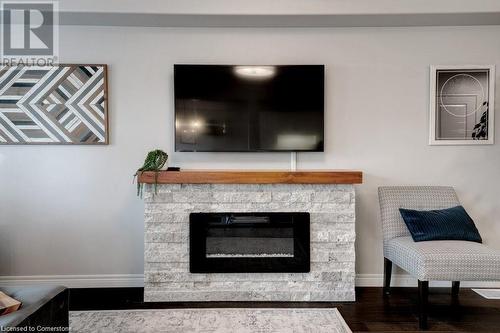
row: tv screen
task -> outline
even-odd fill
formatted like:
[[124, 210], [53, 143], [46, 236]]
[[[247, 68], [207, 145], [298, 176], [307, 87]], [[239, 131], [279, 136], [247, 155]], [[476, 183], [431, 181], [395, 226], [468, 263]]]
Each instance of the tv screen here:
[[194, 152], [248, 152], [271, 151], [324, 151], [324, 65], [247, 66], [231, 65], [174, 65], [175, 105], [175, 150]]

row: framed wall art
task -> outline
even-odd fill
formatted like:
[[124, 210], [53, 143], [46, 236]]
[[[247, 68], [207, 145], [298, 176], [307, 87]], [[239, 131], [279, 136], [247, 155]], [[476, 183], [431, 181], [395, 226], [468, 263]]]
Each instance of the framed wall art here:
[[495, 67], [491, 65], [470, 65], [466, 66], [431, 66], [430, 73], [430, 116], [429, 145], [461, 145], [494, 144], [494, 105], [495, 83]]
[[69, 64], [45, 67], [19, 66], [0, 66], [0, 144], [72, 144], [91, 145], [108, 144], [107, 81], [107, 65], [79, 65]]

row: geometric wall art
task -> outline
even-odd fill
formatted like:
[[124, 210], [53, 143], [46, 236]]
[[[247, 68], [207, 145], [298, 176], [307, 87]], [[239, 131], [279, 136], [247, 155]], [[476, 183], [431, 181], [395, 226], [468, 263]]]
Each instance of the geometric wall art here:
[[0, 66], [0, 145], [11, 144], [108, 144], [107, 81], [107, 65], [60, 65], [39, 67], [25, 66]]
[[494, 143], [494, 124], [495, 70], [495, 65], [474, 65], [454, 66], [431, 66], [430, 83], [430, 120], [429, 141], [430, 145], [477, 145]]

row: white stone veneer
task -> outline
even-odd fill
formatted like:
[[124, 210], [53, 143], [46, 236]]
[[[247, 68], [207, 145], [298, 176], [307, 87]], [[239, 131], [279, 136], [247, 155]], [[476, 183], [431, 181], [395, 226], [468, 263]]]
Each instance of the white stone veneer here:
[[[208, 185], [172, 184], [170, 185], [158, 185], [157, 194], [153, 196], [153, 186], [147, 185], [144, 192], [145, 206], [145, 285], [144, 298], [145, 302], [168, 301], [355, 301], [355, 259], [355, 194], [353, 185], [283, 184], [258, 185], [250, 184], [218, 184]], [[189, 216], [190, 212], [309, 212], [311, 220], [311, 273], [225, 273], [193, 274], [189, 272]]]

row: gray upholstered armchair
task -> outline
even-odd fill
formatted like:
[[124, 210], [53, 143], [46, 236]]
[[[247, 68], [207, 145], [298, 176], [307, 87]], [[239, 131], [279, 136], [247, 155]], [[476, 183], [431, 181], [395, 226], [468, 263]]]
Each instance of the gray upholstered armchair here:
[[414, 242], [399, 212], [399, 208], [405, 208], [419, 210], [428, 210], [449, 208], [460, 204], [453, 187], [425, 186], [400, 186], [398, 187], [379, 187], [379, 195], [384, 245], [384, 295], [390, 294], [390, 283], [393, 263], [405, 270], [418, 280], [420, 310], [419, 317], [419, 324], [422, 329], [427, 328], [427, 311], [429, 280], [452, 281], [452, 295], [457, 298], [461, 281], [500, 281], [500, 252], [479, 243], [464, 241], [432, 241]]

